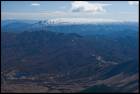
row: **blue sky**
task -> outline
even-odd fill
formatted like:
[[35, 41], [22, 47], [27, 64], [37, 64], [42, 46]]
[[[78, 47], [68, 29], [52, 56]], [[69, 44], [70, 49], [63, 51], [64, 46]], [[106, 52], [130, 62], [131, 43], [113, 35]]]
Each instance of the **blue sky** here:
[[139, 2], [137, 1], [2, 1], [1, 4], [2, 19], [23, 19], [38, 20], [51, 19], [62, 18], [66, 18], [68, 19], [72, 18], [91, 19], [111, 20], [124, 21], [138, 21], [138, 8]]

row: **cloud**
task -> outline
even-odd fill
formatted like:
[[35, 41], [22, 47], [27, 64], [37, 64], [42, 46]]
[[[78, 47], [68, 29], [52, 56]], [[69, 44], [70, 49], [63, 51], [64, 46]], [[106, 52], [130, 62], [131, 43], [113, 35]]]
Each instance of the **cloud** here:
[[72, 13], [68, 13], [60, 11], [51, 11], [53, 12], [45, 11], [42, 11], [38, 12], [2, 12], [2, 19], [8, 19], [6, 18], [15, 19], [46, 19], [51, 18], [62, 17], [75, 16], [75, 15], [70, 14]]
[[73, 3], [72, 1], [72, 6], [71, 11], [74, 12], [104, 12], [105, 11], [104, 6], [107, 6], [112, 4], [108, 4], [94, 3], [90, 3], [86, 1], [74, 1]]
[[40, 4], [38, 3], [31, 3], [31, 6], [40, 6]]
[[[67, 11], [41, 11], [39, 12], [2, 12], [1, 15], [1, 19], [18, 19], [35, 20], [39, 20], [54, 19], [57, 21], [64, 22], [70, 21], [77, 22], [88, 22], [88, 23], [96, 21], [97, 22], [102, 22], [106, 21], [110, 22], [117, 21], [137, 21], [138, 23], [139, 19], [138, 16], [138, 12], [123, 12], [115, 13], [107, 12], [103, 13], [105, 12], [95, 13], [96, 14], [88, 12], [87, 13], [79, 12], [74, 13], [69, 11], [65, 12]], [[55, 19], [56, 18], [57, 18], [59, 19]]]
[[130, 5], [133, 5], [138, 6], [139, 2], [140, 1], [128, 1], [129, 6]]

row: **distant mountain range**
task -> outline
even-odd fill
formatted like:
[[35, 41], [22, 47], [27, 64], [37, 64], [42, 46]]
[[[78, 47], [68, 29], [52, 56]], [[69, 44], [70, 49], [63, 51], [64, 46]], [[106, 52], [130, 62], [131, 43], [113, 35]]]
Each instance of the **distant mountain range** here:
[[[0, 29], [4, 32], [16, 32], [31, 31], [35, 31], [46, 30], [55, 32], [68, 33], [76, 33], [81, 35], [85, 35], [102, 34], [107, 34], [112, 32], [113, 30], [113, 33], [119, 31], [117, 30], [125, 32], [125, 30], [133, 31], [137, 31], [138, 27], [138, 23], [136, 22], [106, 22], [100, 23], [102, 22], [95, 22], [97, 21], [90, 23], [78, 23], [70, 22], [69, 20], [66, 22], [67, 24], [61, 22], [61, 19], [59, 22], [58, 18], [55, 22], [55, 19], [50, 19], [52, 20], [35, 21], [37, 20], [6, 20], [2, 21], [2, 29]], [[132, 29], [134, 30], [131, 30]]]

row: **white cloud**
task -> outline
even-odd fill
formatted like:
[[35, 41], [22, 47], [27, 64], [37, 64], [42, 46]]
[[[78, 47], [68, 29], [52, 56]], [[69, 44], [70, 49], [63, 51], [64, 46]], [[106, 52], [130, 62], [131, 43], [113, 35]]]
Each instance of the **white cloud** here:
[[40, 4], [38, 3], [31, 3], [31, 6], [40, 6]]
[[128, 1], [129, 6], [130, 5], [133, 5], [138, 6], [139, 2], [140, 1]]
[[74, 12], [104, 12], [105, 11], [104, 6], [112, 5], [110, 4], [95, 3], [90, 3], [86, 1], [74, 1], [73, 3], [72, 1], [72, 6], [71, 11]]

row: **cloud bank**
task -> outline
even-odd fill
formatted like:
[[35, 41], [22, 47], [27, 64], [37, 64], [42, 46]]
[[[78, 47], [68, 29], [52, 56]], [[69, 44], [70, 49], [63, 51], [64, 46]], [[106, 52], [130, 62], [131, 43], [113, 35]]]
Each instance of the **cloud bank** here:
[[139, 1], [128, 1], [128, 3], [129, 5], [133, 5], [138, 6], [139, 5]]
[[74, 12], [104, 12], [105, 11], [104, 6], [112, 5], [110, 4], [95, 3], [90, 3], [86, 1], [74, 1], [73, 3], [72, 1], [72, 6], [71, 11]]

